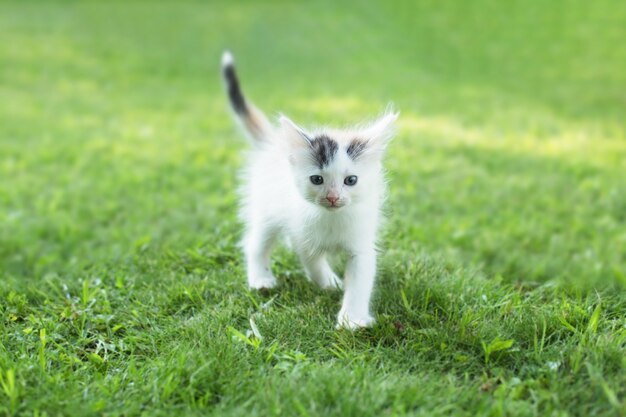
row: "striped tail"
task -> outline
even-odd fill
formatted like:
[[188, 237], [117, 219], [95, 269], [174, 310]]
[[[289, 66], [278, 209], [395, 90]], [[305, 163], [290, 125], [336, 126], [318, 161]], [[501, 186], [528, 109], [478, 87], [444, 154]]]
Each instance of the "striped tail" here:
[[237, 75], [235, 71], [233, 55], [228, 51], [224, 51], [222, 58], [222, 71], [226, 86], [227, 92], [231, 106], [238, 119], [246, 132], [254, 141], [259, 141], [263, 142], [269, 140], [273, 131], [273, 127], [265, 115], [253, 105], [246, 100], [242, 93]]

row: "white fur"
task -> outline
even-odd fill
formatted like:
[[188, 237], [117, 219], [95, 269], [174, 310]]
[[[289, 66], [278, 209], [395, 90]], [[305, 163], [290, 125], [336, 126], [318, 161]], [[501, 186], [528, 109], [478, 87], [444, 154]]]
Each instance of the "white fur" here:
[[231, 52], [229, 51], [224, 51], [222, 57], [222, 61], [221, 63], [223, 67], [227, 66], [235, 64], [234, 63], [234, 58]]
[[[336, 326], [352, 329], [371, 325], [374, 321], [369, 308], [376, 271], [376, 241], [380, 218], [380, 210], [385, 193], [385, 184], [381, 160], [387, 141], [391, 138], [393, 124], [397, 117], [397, 113], [387, 113], [372, 124], [347, 130], [323, 130], [307, 133], [285, 117], [280, 118], [280, 127], [267, 132], [268, 137], [250, 151], [241, 190], [242, 202], [241, 216], [246, 226], [243, 244], [246, 260], [249, 287], [257, 289], [275, 287], [277, 282], [271, 271], [271, 250], [280, 237], [287, 238], [298, 255], [309, 279], [324, 288], [346, 288]], [[331, 163], [321, 169], [314, 163], [308, 138], [312, 138], [323, 132], [340, 145]], [[348, 257], [343, 284], [331, 268], [327, 257], [343, 250]], [[362, 156], [353, 161], [345, 151], [355, 137], [367, 142]], [[359, 181], [353, 186], [344, 185], [344, 178], [355, 174]], [[313, 185], [309, 177], [313, 175], [321, 175], [325, 182], [320, 185]], [[336, 204], [339, 208], [330, 207], [329, 195], [338, 196]]]

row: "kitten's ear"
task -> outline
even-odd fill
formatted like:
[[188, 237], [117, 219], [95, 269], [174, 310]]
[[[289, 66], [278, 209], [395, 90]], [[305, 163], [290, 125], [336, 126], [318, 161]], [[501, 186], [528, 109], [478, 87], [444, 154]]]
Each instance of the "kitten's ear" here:
[[398, 118], [399, 113], [394, 111], [388, 111], [372, 123], [361, 130], [359, 134], [365, 141], [364, 148], [362, 152], [363, 157], [372, 157], [375, 159], [380, 159], [385, 151], [387, 145], [395, 133], [395, 122]]
[[377, 148], [382, 151], [393, 136], [395, 132], [395, 122], [400, 114], [395, 111], [387, 111], [384, 115], [362, 130], [362, 135], [367, 139], [368, 145], [374, 148]]
[[306, 132], [287, 117], [283, 115], [279, 116], [279, 120], [283, 134], [288, 146], [293, 149], [301, 148], [311, 146], [311, 137]]

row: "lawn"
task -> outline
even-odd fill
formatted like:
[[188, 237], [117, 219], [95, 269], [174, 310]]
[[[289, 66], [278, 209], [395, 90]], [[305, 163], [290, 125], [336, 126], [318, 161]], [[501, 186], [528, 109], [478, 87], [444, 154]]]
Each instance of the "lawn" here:
[[[0, 10], [0, 416], [446, 416], [625, 416], [626, 412], [626, 9], [620, 0], [542, 1], [293, 2], [148, 2], [2, 1]], [[233, 50], [247, 95], [270, 114], [284, 112], [301, 124], [349, 124], [377, 114], [391, 101], [401, 112], [398, 132], [386, 158], [390, 191], [386, 206], [387, 220], [381, 235], [380, 267], [373, 305], [377, 325], [354, 333], [333, 329], [341, 296], [308, 283], [294, 255], [282, 248], [274, 256], [280, 287], [268, 293], [248, 292], [240, 248], [236, 189], [246, 143], [229, 114], [218, 70], [222, 49]]]

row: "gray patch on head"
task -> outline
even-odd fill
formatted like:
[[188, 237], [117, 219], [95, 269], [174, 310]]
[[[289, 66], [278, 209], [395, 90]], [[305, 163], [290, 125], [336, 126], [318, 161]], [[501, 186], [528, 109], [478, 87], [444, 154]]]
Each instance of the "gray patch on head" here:
[[310, 141], [310, 144], [314, 158], [319, 167], [322, 168], [330, 164], [336, 154], [338, 149], [338, 145], [336, 141], [325, 135], [320, 135]]
[[347, 153], [349, 157], [353, 160], [355, 160], [365, 151], [366, 147], [366, 142], [362, 140], [358, 139], [353, 139], [350, 143], [346, 150]]

